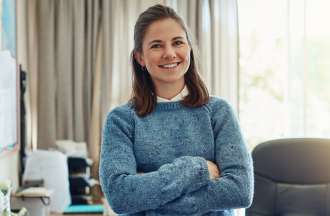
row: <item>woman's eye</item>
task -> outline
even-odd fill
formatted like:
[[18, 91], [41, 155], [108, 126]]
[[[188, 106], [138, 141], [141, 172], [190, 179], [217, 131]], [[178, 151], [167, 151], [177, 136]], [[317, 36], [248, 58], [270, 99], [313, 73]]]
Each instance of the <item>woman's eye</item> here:
[[150, 47], [153, 48], [160, 48], [162, 46], [159, 44], [154, 44]]
[[178, 46], [183, 44], [183, 42], [181, 41], [176, 41], [175, 40], [174, 45]]

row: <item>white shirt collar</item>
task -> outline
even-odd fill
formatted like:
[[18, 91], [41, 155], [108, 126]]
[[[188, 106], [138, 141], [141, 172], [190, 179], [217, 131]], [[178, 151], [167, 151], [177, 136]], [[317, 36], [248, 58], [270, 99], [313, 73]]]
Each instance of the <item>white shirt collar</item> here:
[[180, 93], [171, 99], [168, 99], [157, 96], [157, 102], [174, 102], [178, 101], [183, 100], [184, 97], [188, 95], [189, 92], [188, 91], [187, 87], [185, 86]]

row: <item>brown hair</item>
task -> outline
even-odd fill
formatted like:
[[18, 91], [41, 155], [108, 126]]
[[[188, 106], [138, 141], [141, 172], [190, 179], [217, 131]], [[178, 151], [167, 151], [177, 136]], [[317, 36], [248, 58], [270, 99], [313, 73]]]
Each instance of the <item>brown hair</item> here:
[[155, 87], [151, 78], [146, 68], [143, 68], [134, 57], [134, 53], [137, 52], [142, 53], [142, 46], [144, 37], [147, 29], [153, 22], [168, 18], [174, 19], [183, 29], [185, 31], [188, 42], [191, 48], [190, 57], [190, 64], [188, 70], [184, 75], [185, 83], [188, 89], [189, 93], [183, 100], [181, 103], [188, 107], [197, 107], [206, 104], [209, 100], [209, 93], [199, 74], [198, 65], [197, 50], [193, 45], [191, 36], [185, 24], [180, 16], [171, 8], [163, 5], [158, 4], [150, 7], [139, 16], [134, 29], [134, 48], [131, 54], [131, 58], [133, 69], [133, 88], [131, 101], [137, 114], [142, 117], [147, 115], [153, 111], [157, 103], [157, 96], [155, 93]]

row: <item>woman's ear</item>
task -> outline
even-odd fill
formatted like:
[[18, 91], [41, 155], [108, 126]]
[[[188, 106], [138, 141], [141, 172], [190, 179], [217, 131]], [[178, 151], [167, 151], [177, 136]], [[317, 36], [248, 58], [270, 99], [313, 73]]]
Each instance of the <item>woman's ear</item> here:
[[141, 66], [142, 67], [146, 66], [145, 65], [145, 62], [144, 62], [142, 54], [139, 52], [134, 52], [134, 57], [136, 60]]

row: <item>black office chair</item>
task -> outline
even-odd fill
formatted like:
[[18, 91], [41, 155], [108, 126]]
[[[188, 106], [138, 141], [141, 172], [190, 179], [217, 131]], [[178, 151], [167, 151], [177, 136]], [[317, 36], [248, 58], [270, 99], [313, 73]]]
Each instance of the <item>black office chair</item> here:
[[293, 138], [291, 139], [281, 139], [268, 141], [258, 145], [253, 151], [252, 155], [254, 163], [255, 183], [255, 193], [252, 206], [245, 211], [247, 216], [330, 216], [330, 139], [302, 138]]

